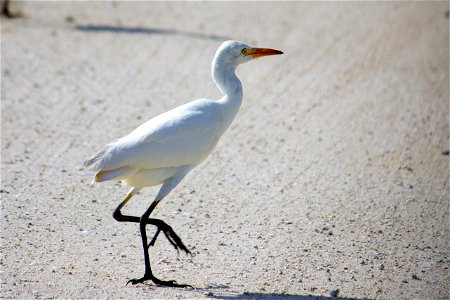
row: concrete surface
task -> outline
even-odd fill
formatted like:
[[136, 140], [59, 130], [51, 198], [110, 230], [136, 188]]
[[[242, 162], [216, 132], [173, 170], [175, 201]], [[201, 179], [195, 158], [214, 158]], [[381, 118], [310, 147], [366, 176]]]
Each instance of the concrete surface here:
[[[12, 8], [21, 11], [26, 17], [1, 20], [1, 200], [1, 298], [131, 298], [315, 299], [313, 298], [449, 299], [449, 157], [445, 153], [449, 147], [449, 35], [448, 2], [322, 2], [188, 2], [134, 2], [29, 2], [12, 2]], [[110, 214], [128, 190], [113, 182], [89, 187], [90, 174], [82, 168], [82, 161], [110, 140], [124, 135], [149, 118], [185, 102], [202, 97], [221, 97], [210, 77], [210, 62], [217, 47], [227, 38], [285, 51], [285, 55], [258, 60], [240, 67], [238, 73], [244, 84], [244, 101], [238, 116], [211, 156], [182, 182], [157, 208], [154, 215], [169, 222], [193, 252], [192, 257], [177, 253], [163, 237], [151, 251], [154, 270], [161, 278], [192, 284], [196, 289], [161, 288], [153, 285], [125, 286], [128, 279], [143, 275], [143, 260], [137, 224], [117, 224]], [[134, 198], [124, 212], [141, 215], [158, 189], [149, 187]]]

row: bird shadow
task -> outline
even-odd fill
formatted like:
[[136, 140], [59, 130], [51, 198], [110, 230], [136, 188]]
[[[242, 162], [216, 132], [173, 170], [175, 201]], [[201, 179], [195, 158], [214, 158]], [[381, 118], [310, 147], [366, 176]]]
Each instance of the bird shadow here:
[[219, 35], [198, 33], [179, 30], [158, 28], [146, 27], [133, 27], [127, 26], [105, 25], [98, 25], [89, 24], [85, 25], [75, 25], [74, 29], [79, 31], [93, 33], [98, 33], [137, 34], [160, 35], [171, 35], [187, 37], [192, 38], [202, 39], [206, 39], [218, 41], [222, 41], [229, 40], [229, 37]]
[[357, 300], [356, 298], [338, 297], [328, 296], [330, 297], [323, 296], [305, 295], [278, 293], [249, 292], [242, 292], [226, 291], [230, 288], [227, 286], [215, 286], [217, 287], [199, 288], [195, 288], [196, 291], [203, 291], [205, 296], [208, 298], [213, 299], [237, 300], [242, 299], [258, 299], [269, 300], [276, 299], [295, 300], [293, 299], [302, 300], [327, 300], [331, 299], [346, 300]]
[[261, 299], [270, 300], [274, 299], [305, 300], [327, 300], [331, 299], [350, 300], [354, 300], [354, 298], [330, 297], [319, 296], [307, 295], [283, 294], [273, 293], [251, 293], [246, 292], [236, 295], [220, 296], [216, 296], [212, 295], [207, 297], [214, 299], [224, 299], [228, 300], [237, 299]]

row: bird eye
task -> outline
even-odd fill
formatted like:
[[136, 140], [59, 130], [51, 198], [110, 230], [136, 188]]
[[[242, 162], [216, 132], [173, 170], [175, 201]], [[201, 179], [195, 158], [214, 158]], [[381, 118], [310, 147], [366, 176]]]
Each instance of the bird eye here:
[[247, 55], [247, 51], [248, 52], [246, 48], [242, 49], [241, 53], [244, 55]]

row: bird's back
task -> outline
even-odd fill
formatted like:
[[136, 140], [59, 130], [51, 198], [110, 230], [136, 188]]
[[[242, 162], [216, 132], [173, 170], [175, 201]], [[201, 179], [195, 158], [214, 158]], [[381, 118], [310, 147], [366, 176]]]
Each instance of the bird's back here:
[[105, 146], [102, 150], [86, 161], [85, 165], [96, 172], [114, 170], [125, 167], [136, 170], [143, 169], [151, 169], [170, 168], [190, 165], [194, 166], [203, 160], [213, 149], [220, 137], [221, 118], [218, 104], [213, 100], [201, 99], [183, 105], [153, 118], [140, 126], [127, 135]]

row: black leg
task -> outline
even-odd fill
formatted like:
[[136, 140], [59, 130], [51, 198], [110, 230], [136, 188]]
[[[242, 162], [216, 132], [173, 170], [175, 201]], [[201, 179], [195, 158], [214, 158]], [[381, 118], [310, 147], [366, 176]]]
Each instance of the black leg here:
[[[157, 231], [147, 247], [154, 246], [154, 245], [159, 234], [162, 231], [168, 240], [171, 244], [177, 251], [180, 249], [190, 255], [190, 251], [187, 248], [183, 243], [181, 239], [175, 232], [170, 225], [169, 225], [162, 220], [158, 219], [148, 218], [146, 224], [153, 225], [157, 227]], [[113, 214], [114, 219], [120, 222], [127, 222], [140, 223], [140, 218], [136, 216], [123, 215], [120, 210], [123, 206], [119, 205], [116, 209]]]
[[[190, 285], [178, 284], [174, 281], [164, 281], [157, 278], [152, 273], [149, 255], [149, 246], [153, 246], [161, 230], [169, 241], [177, 250], [180, 249], [188, 253], [190, 253], [179, 237], [168, 224], [161, 220], [148, 218], [150, 215], [159, 202], [160, 201], [154, 201], [144, 214], [140, 217], [123, 215], [120, 210], [128, 201], [133, 195], [129, 193], [119, 206], [114, 210], [113, 216], [117, 221], [124, 222], [132, 222], [140, 224], [141, 237], [144, 251], [145, 269], [145, 273], [143, 277], [138, 279], [131, 279], [128, 283], [136, 284], [146, 282], [144, 281], [150, 280], [158, 285], [174, 287], [191, 287]], [[150, 243], [147, 242], [146, 224], [156, 225], [157, 231]]]
[[[145, 268], [145, 272], [143, 277], [138, 279], [132, 279], [127, 283], [135, 284], [142, 283], [148, 280], [152, 280], [155, 284], [164, 286], [175, 287], [192, 287], [184, 284], [178, 284], [175, 280], [165, 281], [161, 280], [155, 277], [152, 272], [151, 268], [146, 230], [146, 226], [149, 221], [159, 221], [155, 223], [157, 223], [158, 229], [162, 227], [159, 226], [163, 223], [168, 226], [168, 225], [161, 221], [156, 219], [148, 219], [151, 213], [159, 202], [155, 200], [147, 210], [140, 218], [140, 228], [143, 247], [144, 252]], [[163, 232], [165, 232], [163, 228], [162, 228]]]

